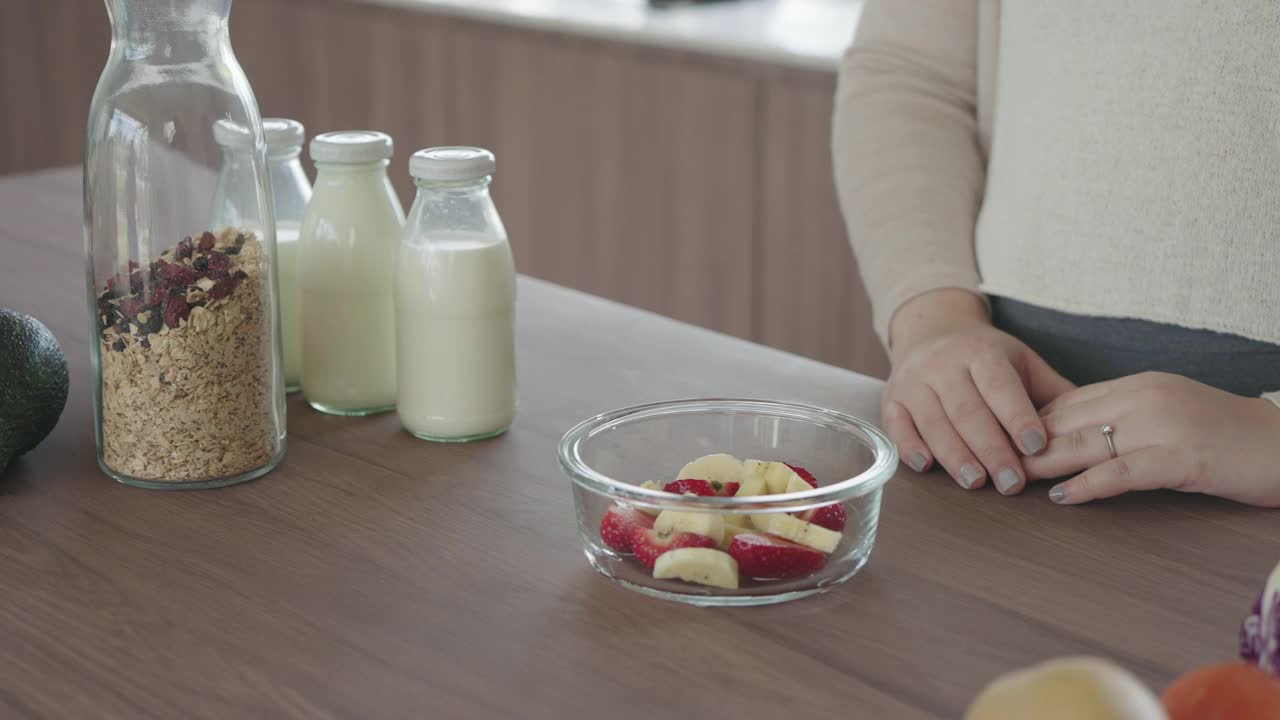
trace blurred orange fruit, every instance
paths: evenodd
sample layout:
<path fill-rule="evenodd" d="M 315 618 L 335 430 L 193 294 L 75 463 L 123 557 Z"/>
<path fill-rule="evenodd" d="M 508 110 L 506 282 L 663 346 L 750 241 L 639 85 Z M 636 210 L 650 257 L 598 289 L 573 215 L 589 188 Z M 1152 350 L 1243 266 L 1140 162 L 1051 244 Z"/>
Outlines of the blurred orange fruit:
<path fill-rule="evenodd" d="M 1196 669 L 1178 678 L 1164 692 L 1162 699 L 1171 720 L 1280 720 L 1280 679 L 1253 665 L 1241 662 L 1232 662 Z"/>

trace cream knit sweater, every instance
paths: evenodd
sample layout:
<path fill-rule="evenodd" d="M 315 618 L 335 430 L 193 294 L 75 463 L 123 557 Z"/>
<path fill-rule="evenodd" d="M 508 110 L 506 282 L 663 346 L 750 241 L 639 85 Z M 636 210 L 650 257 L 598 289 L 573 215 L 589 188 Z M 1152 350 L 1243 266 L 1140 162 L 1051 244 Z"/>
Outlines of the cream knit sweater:
<path fill-rule="evenodd" d="M 886 342 L 890 318 L 903 301 L 943 286 L 971 289 L 1077 314 L 1146 319 L 1280 343 L 1280 4 L 1275 0 L 987 0 L 867 0 L 857 38 L 841 69 L 834 129 L 837 182 L 849 232 L 874 309 L 876 330 Z"/>

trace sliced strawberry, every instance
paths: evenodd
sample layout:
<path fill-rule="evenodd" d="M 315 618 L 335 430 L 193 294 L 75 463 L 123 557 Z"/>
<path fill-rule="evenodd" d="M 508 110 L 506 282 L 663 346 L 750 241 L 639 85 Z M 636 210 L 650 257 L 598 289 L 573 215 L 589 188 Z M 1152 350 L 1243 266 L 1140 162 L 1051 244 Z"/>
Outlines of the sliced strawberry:
<path fill-rule="evenodd" d="M 774 579 L 800 577 L 808 575 L 821 569 L 826 561 L 826 554 L 818 550 L 767 534 L 750 532 L 737 535 L 730 544 L 728 552 L 738 563 L 740 572 L 744 575 L 760 579 Z"/>
<path fill-rule="evenodd" d="M 689 532 L 676 532 L 664 535 L 651 528 L 638 528 L 633 531 L 631 542 L 637 559 L 647 568 L 653 569 L 658 557 L 667 551 L 683 548 L 714 548 L 717 544 L 712 538 Z"/>
<path fill-rule="evenodd" d="M 800 466 L 784 463 L 803 480 L 814 488 L 819 486 L 818 482 L 815 476 L 806 469 Z"/>
<path fill-rule="evenodd" d="M 806 521 L 837 532 L 843 532 L 847 522 L 847 509 L 841 504 L 837 503 L 801 513 L 795 513 L 796 517 Z M 789 468 L 808 484 L 815 488 L 819 486 L 816 477 L 806 469 L 800 466 L 787 464 Z"/>
<path fill-rule="evenodd" d="M 795 515 L 803 520 L 836 532 L 843 532 L 847 522 L 847 509 L 842 503 L 835 503 L 801 513 Z"/>
<path fill-rule="evenodd" d="M 655 521 L 654 517 L 633 507 L 619 503 L 614 503 L 610 508 L 602 520 L 600 528 L 600 535 L 605 544 L 612 549 L 621 553 L 629 553 L 633 551 L 632 536 L 634 530 L 652 528 Z"/>
<path fill-rule="evenodd" d="M 666 492 L 680 494 L 692 494 L 700 496 L 712 496 L 716 495 L 715 489 L 710 481 L 703 479 L 680 479 L 668 483 L 662 488 Z"/>
<path fill-rule="evenodd" d="M 700 496 L 734 496 L 739 488 L 741 483 L 735 482 L 710 481 L 703 479 L 681 479 L 668 483 L 663 489 L 667 492 L 681 494 L 692 494 Z"/>
<path fill-rule="evenodd" d="M 737 492 L 740 487 L 740 482 L 726 482 L 712 481 L 712 485 L 717 491 L 717 495 L 727 497 L 736 495 Z"/>

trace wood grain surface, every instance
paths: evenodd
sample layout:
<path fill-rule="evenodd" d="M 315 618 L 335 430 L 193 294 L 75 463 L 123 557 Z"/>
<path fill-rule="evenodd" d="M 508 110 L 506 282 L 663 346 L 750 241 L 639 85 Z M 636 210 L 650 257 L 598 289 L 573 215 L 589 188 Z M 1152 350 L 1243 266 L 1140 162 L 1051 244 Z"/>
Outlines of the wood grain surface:
<path fill-rule="evenodd" d="M 583 417 L 624 404 L 689 396 L 738 395 L 809 401 L 874 418 L 879 382 L 544 283 L 522 280 L 519 323 L 520 413 L 512 433 L 495 441 L 451 447 L 424 443 L 399 430 L 394 414 L 357 420 L 320 415 L 289 399 L 289 454 L 280 469 L 253 483 L 217 491 L 155 492 L 119 486 L 97 471 L 92 437 L 78 170 L 0 178 L 0 304 L 35 314 L 57 334 L 72 367 L 71 400 L 54 434 L 0 480 L 0 718 L 457 718 L 842 717 L 880 719 L 956 718 L 980 686 L 1001 672 L 1052 656 L 1093 652 L 1117 659 L 1157 687 L 1189 667 L 1234 656 L 1238 623 L 1280 552 L 1276 514 L 1189 495 L 1151 494 L 1075 508 L 1054 507 L 1041 487 L 1016 498 L 964 491 L 942 477 L 902 473 L 888 486 L 878 545 L 865 571 L 827 595 L 769 609 L 707 610 L 656 601 L 615 586 L 589 568 L 581 552 L 568 485 L 554 459 L 562 432 Z"/>

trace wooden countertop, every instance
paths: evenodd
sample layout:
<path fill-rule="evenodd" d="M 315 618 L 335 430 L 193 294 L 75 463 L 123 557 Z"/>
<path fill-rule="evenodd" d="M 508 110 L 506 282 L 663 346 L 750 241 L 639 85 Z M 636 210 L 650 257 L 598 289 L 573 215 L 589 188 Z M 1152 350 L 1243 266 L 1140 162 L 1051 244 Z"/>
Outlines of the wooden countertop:
<path fill-rule="evenodd" d="M 97 470 L 92 438 L 78 170 L 0 178 L 0 304 L 33 313 L 51 327 L 67 352 L 73 378 L 71 400 L 53 436 L 15 464 L 0 485 L 0 716 L 128 718 L 445 718 L 854 717 L 884 719 L 956 718 L 980 686 L 1000 672 L 1055 655 L 1093 652 L 1117 659 L 1158 687 L 1193 665 L 1234 657 L 1238 624 L 1279 553 L 1275 513 L 1198 497 L 1151 493 L 1073 509 L 1051 505 L 1042 487 L 1015 499 L 963 491 L 943 477 L 902 473 L 888 485 L 878 544 L 867 569 L 824 596 L 767 609 L 709 610 L 659 602 L 615 586 L 588 567 L 580 548 L 568 484 L 553 455 L 560 435 L 578 419 L 623 404 L 685 396 L 742 395 L 811 401 L 874 418 L 879 382 L 535 281 L 522 281 L 519 340 L 522 410 L 512 433 L 495 441 L 462 446 L 433 446 L 398 431 L 395 415 L 346 420 L 309 411 L 296 395 L 289 400 L 289 454 L 280 469 L 256 482 L 217 491 L 153 492 L 116 485 Z"/>

